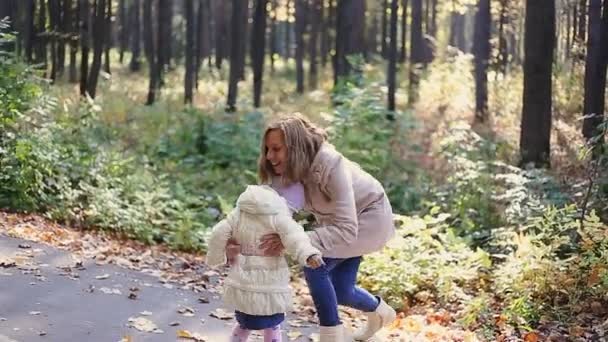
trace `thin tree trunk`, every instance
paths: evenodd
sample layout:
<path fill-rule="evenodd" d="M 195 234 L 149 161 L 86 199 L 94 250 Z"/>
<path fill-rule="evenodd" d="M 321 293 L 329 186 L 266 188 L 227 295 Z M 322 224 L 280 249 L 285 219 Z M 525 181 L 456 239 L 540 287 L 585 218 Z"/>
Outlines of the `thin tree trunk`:
<path fill-rule="evenodd" d="M 407 41 L 407 24 L 409 1 L 407 0 L 402 0 L 402 6 L 401 29 L 401 39 L 400 62 L 405 63 L 407 56 L 407 47 L 406 49 Z"/>
<path fill-rule="evenodd" d="M 336 53 L 334 61 L 334 84 L 336 85 L 342 77 L 350 75 L 354 72 L 358 74 L 362 70 L 355 70 L 353 65 L 347 60 L 347 56 L 362 54 L 364 47 L 364 27 L 363 27 L 365 12 L 365 0 L 339 0 L 336 15 L 336 22 L 337 32 L 335 41 L 336 47 Z"/>
<path fill-rule="evenodd" d="M 172 2 L 169 0 L 158 0 L 158 19 L 157 23 L 158 29 L 156 49 L 158 56 L 158 61 L 157 59 L 158 66 L 156 70 L 158 75 L 158 89 L 160 90 L 164 84 L 164 72 L 170 65 L 172 54 L 172 50 L 171 46 L 172 42 L 172 26 L 171 28 L 172 20 Z"/>
<path fill-rule="evenodd" d="M 46 30 L 46 9 L 45 0 L 38 0 L 39 2 L 38 10 L 37 35 L 37 48 L 36 59 L 37 63 L 42 64 L 45 76 L 46 78 L 47 67 L 48 69 L 47 58 L 47 48 L 48 38 Z"/>
<path fill-rule="evenodd" d="M 421 65 L 424 61 L 424 43 L 422 29 L 422 0 L 412 0 L 411 26 L 410 51 L 410 75 L 409 92 L 410 96 L 409 101 L 411 105 L 417 100 L 417 96 Z"/>
<path fill-rule="evenodd" d="M 261 104 L 261 99 L 263 80 L 263 75 L 266 40 L 266 29 L 267 7 L 268 0 L 256 0 L 253 22 L 253 31 L 251 37 L 252 41 L 250 47 L 254 81 L 253 79 L 254 107 L 259 108 Z"/>
<path fill-rule="evenodd" d="M 154 103 L 156 99 L 156 94 L 158 86 L 158 67 L 157 55 L 155 52 L 154 28 L 152 24 L 153 21 L 152 0 L 144 0 L 143 7 L 144 44 L 144 48 L 149 67 L 149 80 L 148 93 L 146 105 L 150 105 Z"/>
<path fill-rule="evenodd" d="M 80 92 L 81 96 L 86 96 L 87 92 L 88 72 L 88 62 L 90 46 L 90 22 L 91 16 L 90 5 L 88 0 L 80 0 L 79 5 L 79 13 L 81 25 L 80 29 L 81 51 L 80 83 Z"/>
<path fill-rule="evenodd" d="M 508 62 L 508 55 L 506 33 L 506 29 L 508 22 L 508 0 L 500 0 L 499 24 L 498 33 L 498 58 L 499 62 L 500 70 L 503 75 L 506 75 Z"/>
<path fill-rule="evenodd" d="M 397 70 L 396 66 L 397 60 L 397 21 L 398 15 L 397 15 L 399 4 L 399 0 L 391 0 L 390 32 L 390 40 L 387 76 L 388 80 L 388 110 L 391 112 L 387 114 L 387 118 L 392 121 L 394 118 L 395 105 L 396 78 Z"/>
<path fill-rule="evenodd" d="M 185 0 L 186 33 L 185 70 L 185 79 L 184 83 L 185 91 L 185 104 L 191 104 L 193 100 L 193 96 L 195 65 L 195 60 L 194 56 L 195 48 L 195 35 L 194 12 L 194 0 Z"/>
<path fill-rule="evenodd" d="M 321 29 L 320 30 L 320 60 L 322 67 L 325 67 L 327 62 L 327 56 L 329 49 L 329 42 L 330 20 L 328 12 L 329 7 L 325 6 L 325 0 L 320 0 L 321 5 L 320 14 Z M 378 35 L 376 30 L 376 35 L 374 37 Z M 376 28 L 377 30 L 377 22 L 376 24 Z"/>
<path fill-rule="evenodd" d="M 285 51 L 284 56 L 285 60 L 287 60 L 292 57 L 291 56 L 291 25 L 289 20 L 288 20 L 284 22 L 285 28 Z M 291 1 L 292 0 L 286 0 L 286 6 L 285 4 L 288 13 L 290 13 Z"/>
<path fill-rule="evenodd" d="M 316 89 L 318 84 L 318 62 L 317 57 L 319 48 L 318 40 L 320 33 L 320 22 L 319 18 L 322 18 L 322 0 L 312 0 L 311 4 L 310 13 L 311 14 L 309 22 L 310 22 L 309 49 L 309 85 L 310 89 Z"/>
<path fill-rule="evenodd" d="M 57 70 L 58 76 L 63 75 L 65 70 L 66 44 L 67 40 L 65 38 L 70 36 L 70 24 L 69 11 L 66 12 L 66 4 L 71 2 L 68 0 L 60 0 L 57 5 L 58 7 L 58 15 L 60 36 L 58 37 L 57 48 Z"/>
<path fill-rule="evenodd" d="M 199 80 L 199 76 L 200 68 L 203 62 L 204 58 L 208 52 L 208 46 L 206 25 L 205 16 L 205 6 L 204 4 L 205 0 L 198 0 L 198 7 L 196 23 L 196 44 L 195 71 L 194 75 L 195 83 L 195 87 L 198 91 Z"/>
<path fill-rule="evenodd" d="M 112 12 L 112 0 L 107 0 L 107 9 L 105 21 L 105 27 L 103 35 L 104 35 L 104 53 L 105 57 L 104 66 L 104 70 L 107 74 L 111 74 L 110 61 L 110 49 L 113 44 L 113 39 L 111 22 Z"/>
<path fill-rule="evenodd" d="M 304 44 L 304 36 L 306 28 L 307 7 L 306 0 L 295 0 L 296 12 L 295 11 L 296 21 L 296 68 L 297 90 L 298 93 L 304 93 L 304 70 L 303 63 L 305 47 Z"/>
<path fill-rule="evenodd" d="M 242 26 L 246 24 L 243 20 L 243 16 L 242 11 L 246 10 L 245 4 L 240 0 L 233 0 L 232 5 L 232 14 L 231 19 L 232 27 L 231 31 L 232 35 L 231 40 L 230 61 L 229 85 L 226 112 L 232 112 L 236 111 L 236 104 L 238 93 L 238 82 L 240 78 L 241 58 L 243 43 L 240 33 L 244 32 Z"/>
<path fill-rule="evenodd" d="M 491 51 L 491 47 L 490 43 L 491 35 L 490 31 L 491 27 L 491 17 L 490 0 L 478 0 L 478 8 L 475 21 L 474 44 L 475 80 L 476 107 L 475 112 L 475 121 L 479 123 L 485 123 L 488 119 L 488 97 L 487 72 Z"/>
<path fill-rule="evenodd" d="M 215 64 L 217 69 L 221 71 L 222 62 L 226 54 L 225 51 L 225 46 L 227 41 L 226 36 L 226 21 L 225 0 L 221 0 L 216 2 L 215 14 L 214 19 L 215 17 L 216 41 L 216 49 Z"/>
<path fill-rule="evenodd" d="M 381 31 L 382 35 L 381 42 L 381 53 L 383 58 L 387 58 L 388 54 L 388 38 L 387 40 L 388 33 L 387 28 L 388 30 L 388 16 L 389 0 L 383 0 L 382 11 L 382 24 Z"/>
<path fill-rule="evenodd" d="M 58 0 L 48 0 L 47 4 L 48 6 L 49 19 L 50 29 L 49 37 L 51 58 L 51 68 L 50 77 L 51 83 L 55 82 L 57 75 L 58 64 L 57 55 L 57 49 L 59 33 L 59 24 L 60 18 L 57 17 L 60 16 L 60 13 Z"/>
<path fill-rule="evenodd" d="M 278 5 L 277 0 L 272 0 L 272 9 L 270 35 L 269 49 L 270 59 L 270 65 L 271 73 L 274 74 L 275 70 L 275 66 L 277 51 L 277 45 L 278 41 L 277 36 L 277 15 Z"/>
<path fill-rule="evenodd" d="M 590 0 L 589 7 L 587 51 L 584 82 L 585 86 L 585 90 L 583 112 L 585 116 L 583 124 L 583 135 L 589 141 L 603 131 L 599 128 L 604 119 L 605 96 L 606 80 L 606 72 L 607 62 L 605 53 L 608 35 L 606 23 L 608 18 L 604 17 L 604 23 L 602 23 L 602 4 L 601 0 Z M 595 146 L 600 147 L 603 143 L 604 138 L 602 136 Z M 608 5 L 608 0 L 604 0 L 604 6 Z M 604 8 L 605 15 L 608 14 L 608 10 Z M 596 147 L 596 152 L 600 151 Z"/>
<path fill-rule="evenodd" d="M 124 53 L 127 49 L 130 36 L 130 29 L 129 31 L 130 25 L 127 16 L 127 9 L 125 0 L 119 0 L 118 15 L 120 23 L 120 44 L 119 57 L 119 61 L 122 65 L 124 62 Z"/>
<path fill-rule="evenodd" d="M 35 38 L 35 28 L 34 23 L 35 9 L 35 5 L 34 0 L 21 0 L 20 5 L 24 6 L 23 7 L 24 18 L 23 21 L 23 29 L 25 61 L 28 63 L 33 63 L 33 50 Z"/>
<path fill-rule="evenodd" d="M 130 43 L 132 55 L 130 60 L 129 67 L 130 71 L 135 72 L 139 71 L 141 68 L 141 41 L 142 43 L 141 34 L 141 5 L 140 0 L 131 0 L 129 8 L 129 22 L 131 35 L 130 36 Z"/>
<path fill-rule="evenodd" d="M 105 45 L 106 17 L 106 4 L 105 0 L 96 0 L 95 12 L 93 26 L 93 35 L 95 38 L 93 42 L 94 48 L 93 59 L 87 83 L 87 92 L 91 98 L 95 98 L 99 74 L 102 64 L 102 59 Z"/>

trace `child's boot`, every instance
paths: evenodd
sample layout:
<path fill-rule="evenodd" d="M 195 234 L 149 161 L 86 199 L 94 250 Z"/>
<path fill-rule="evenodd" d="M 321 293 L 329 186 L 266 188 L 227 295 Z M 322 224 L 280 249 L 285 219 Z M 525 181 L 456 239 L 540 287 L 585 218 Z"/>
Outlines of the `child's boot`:
<path fill-rule="evenodd" d="M 339 325 L 335 326 L 320 326 L 320 338 L 319 342 L 346 342 L 344 338 L 344 330 L 343 325 Z"/>
<path fill-rule="evenodd" d="M 374 336 L 377 331 L 393 322 L 396 318 L 396 311 L 380 298 L 380 302 L 378 306 L 374 312 L 368 312 L 364 313 L 367 317 L 367 324 L 355 332 L 354 337 L 355 341 L 367 341 Z"/>

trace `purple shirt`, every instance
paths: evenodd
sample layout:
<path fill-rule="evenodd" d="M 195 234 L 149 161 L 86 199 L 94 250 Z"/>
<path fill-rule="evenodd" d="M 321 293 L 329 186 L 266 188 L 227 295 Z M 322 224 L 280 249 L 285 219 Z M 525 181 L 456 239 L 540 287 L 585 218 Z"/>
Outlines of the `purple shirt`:
<path fill-rule="evenodd" d="M 273 189 L 279 193 L 279 195 L 285 199 L 292 213 L 292 214 L 297 212 L 304 208 L 305 202 L 305 198 L 304 189 L 303 185 L 299 182 L 295 182 L 288 185 L 283 185 L 279 177 L 273 179 L 271 186 Z"/>

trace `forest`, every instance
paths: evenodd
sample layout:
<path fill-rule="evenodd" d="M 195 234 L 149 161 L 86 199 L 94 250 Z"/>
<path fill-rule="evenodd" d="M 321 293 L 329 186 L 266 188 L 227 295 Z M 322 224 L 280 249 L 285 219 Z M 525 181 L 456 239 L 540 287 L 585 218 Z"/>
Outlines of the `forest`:
<path fill-rule="evenodd" d="M 382 251 L 364 256 L 357 283 L 384 298 L 399 314 L 381 336 L 387 341 L 605 341 L 608 337 L 608 157 L 605 142 L 608 123 L 605 113 L 608 55 L 608 0 L 0 0 L 0 241 L 13 238 L 42 243 L 74 253 L 118 259 L 159 250 L 186 260 L 202 260 L 212 226 L 228 214 L 246 185 L 257 183 L 257 161 L 266 122 L 284 113 L 302 113 L 328 131 L 330 143 L 380 181 L 392 204 L 397 235 Z M 0 312 L 0 337 L 37 341 L 10 326 L 12 312 Z M 206 267 L 192 263 L 187 273 L 199 282 L 210 282 Z M 299 269 L 294 265 L 292 284 L 298 294 L 306 291 Z M 6 261 L 0 243 L 0 271 L 20 266 Z M 313 304 L 302 299 L 300 316 L 312 315 Z M 313 341 L 315 337 L 288 333 L 289 340 Z M 298 219 L 306 228 L 313 218 L 302 213 Z M 11 293 L 17 286 L 0 286 L 0 292 Z"/>

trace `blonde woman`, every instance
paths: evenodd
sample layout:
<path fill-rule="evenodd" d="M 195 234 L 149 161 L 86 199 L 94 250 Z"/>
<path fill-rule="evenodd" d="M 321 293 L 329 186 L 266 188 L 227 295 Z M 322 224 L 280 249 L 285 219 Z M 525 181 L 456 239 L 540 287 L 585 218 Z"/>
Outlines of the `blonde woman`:
<path fill-rule="evenodd" d="M 294 114 L 279 119 L 267 126 L 263 136 L 259 161 L 259 178 L 262 183 L 271 184 L 280 193 L 291 184 L 301 182 L 304 188 L 304 209 L 315 216 L 316 228 L 308 233 L 313 245 L 321 251 L 325 265 L 316 269 L 305 267 L 304 274 L 315 305 L 320 325 L 320 342 L 340 342 L 345 339 L 343 327 L 338 314 L 338 305 L 345 305 L 363 311 L 368 317 L 367 325 L 355 333 L 354 340 L 365 341 L 373 337 L 378 330 L 395 320 L 395 311 L 381 299 L 356 286 L 356 280 L 362 256 L 382 249 L 394 233 L 392 208 L 381 184 L 373 177 L 339 153 L 327 140 L 327 135 L 324 130 L 310 122 L 305 116 Z M 274 233 L 262 237 L 260 246 L 267 255 L 277 255 L 283 251 L 284 247 L 280 237 Z M 229 242 L 228 250 L 229 258 L 238 252 L 239 247 Z M 287 198 L 291 194 L 282 194 Z"/>

